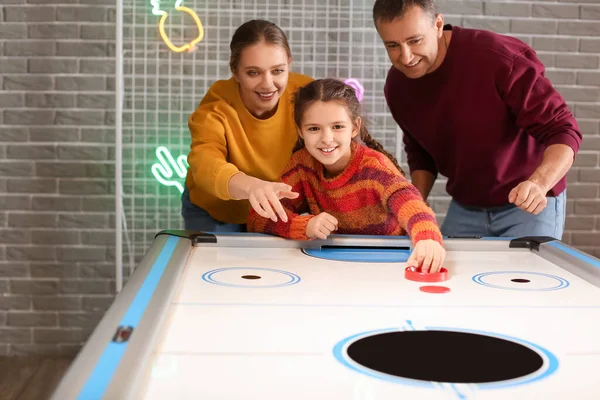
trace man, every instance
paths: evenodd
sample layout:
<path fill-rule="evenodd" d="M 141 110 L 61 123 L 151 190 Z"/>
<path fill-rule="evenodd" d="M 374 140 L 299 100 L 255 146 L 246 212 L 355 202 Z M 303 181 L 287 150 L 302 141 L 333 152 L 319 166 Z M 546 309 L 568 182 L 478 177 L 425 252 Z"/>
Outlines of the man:
<path fill-rule="evenodd" d="M 374 22 L 393 65 L 388 74 L 384 90 L 391 113 L 404 133 L 404 143 L 412 182 L 426 199 L 439 172 L 448 178 L 446 189 L 452 200 L 442 227 L 445 236 L 549 236 L 560 239 L 564 229 L 566 197 L 566 175 L 583 139 L 576 122 L 563 99 L 544 75 L 545 69 L 532 48 L 514 38 L 480 30 L 465 29 L 446 25 L 433 0 L 376 0 L 373 10 Z"/>

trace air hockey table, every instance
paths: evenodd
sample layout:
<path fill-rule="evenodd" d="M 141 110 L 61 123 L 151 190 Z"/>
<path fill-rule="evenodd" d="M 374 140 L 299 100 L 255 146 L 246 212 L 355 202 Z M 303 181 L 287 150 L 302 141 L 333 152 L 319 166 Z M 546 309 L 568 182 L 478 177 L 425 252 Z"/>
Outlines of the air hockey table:
<path fill-rule="evenodd" d="M 447 280 L 431 283 L 406 278 L 406 261 L 412 248 L 407 237 L 354 236 L 332 235 L 328 240 L 294 241 L 261 234 L 217 234 L 182 231 L 159 232 L 135 271 L 80 352 L 53 394 L 52 400 L 131 399 L 368 399 L 600 399 L 600 260 L 551 238 L 445 238 Z M 440 291 L 422 291 L 423 286 L 438 286 Z"/>

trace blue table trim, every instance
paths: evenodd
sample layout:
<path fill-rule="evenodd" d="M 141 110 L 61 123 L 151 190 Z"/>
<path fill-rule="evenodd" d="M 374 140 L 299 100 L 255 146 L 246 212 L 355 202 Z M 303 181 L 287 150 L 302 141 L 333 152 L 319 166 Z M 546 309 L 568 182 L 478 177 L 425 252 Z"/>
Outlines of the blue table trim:
<path fill-rule="evenodd" d="M 132 336 L 135 335 L 135 329 L 139 323 L 157 287 L 176 246 L 179 239 L 171 235 L 165 243 L 144 281 L 119 324 L 121 327 L 132 327 L 133 331 Z M 106 391 L 119 364 L 127 348 L 128 341 L 119 343 L 111 341 L 106 346 L 103 352 L 80 392 L 76 400 L 84 400 L 101 399 Z"/>
<path fill-rule="evenodd" d="M 393 263 L 406 262 L 410 256 L 411 250 L 389 249 L 384 248 L 376 249 L 335 248 L 309 249 L 303 249 L 303 252 L 308 255 L 316 258 L 339 261 L 360 262 L 389 263 Z"/>
<path fill-rule="evenodd" d="M 600 261 L 587 255 L 573 249 L 559 242 L 549 242 L 548 245 L 555 247 L 572 256 L 593 266 L 600 269 Z"/>

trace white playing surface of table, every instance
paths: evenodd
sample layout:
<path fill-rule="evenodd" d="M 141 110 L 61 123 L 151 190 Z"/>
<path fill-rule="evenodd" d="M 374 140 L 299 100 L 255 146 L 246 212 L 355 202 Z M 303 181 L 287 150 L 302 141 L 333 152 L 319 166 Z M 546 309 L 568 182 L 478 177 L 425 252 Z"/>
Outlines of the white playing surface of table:
<path fill-rule="evenodd" d="M 529 251 L 483 252 L 448 251 L 446 266 L 450 271 L 450 280 L 439 284 L 452 289 L 448 294 L 423 293 L 418 288 L 427 284 L 409 281 L 404 278 L 405 263 L 361 263 L 330 261 L 308 256 L 296 249 L 206 248 L 193 250 L 169 311 L 167 326 L 156 349 L 144 399 L 365 399 L 455 399 L 460 398 L 517 399 L 599 399 L 598 368 L 600 361 L 600 289 Z M 495 389 L 479 385 L 430 384 L 424 387 L 397 380 L 379 379 L 349 368 L 334 354 L 334 348 L 344 339 L 367 331 L 429 329 L 435 328 L 472 331 L 507 336 L 529 342 L 548 350 L 558 359 L 559 367 L 555 372 L 534 382 Z M 521 278 L 531 282 L 515 283 L 510 280 Z M 258 275 L 261 279 L 242 279 L 248 275 Z"/>

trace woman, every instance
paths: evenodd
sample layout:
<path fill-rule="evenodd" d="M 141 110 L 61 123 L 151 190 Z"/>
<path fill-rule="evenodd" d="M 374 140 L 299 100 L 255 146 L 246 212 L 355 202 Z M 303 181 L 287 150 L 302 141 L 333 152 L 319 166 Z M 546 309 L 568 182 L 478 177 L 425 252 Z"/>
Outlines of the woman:
<path fill-rule="evenodd" d="M 191 150 L 188 156 L 189 169 L 186 179 L 186 187 L 182 196 L 182 213 L 186 229 L 191 230 L 217 232 L 230 231 L 244 231 L 250 207 L 263 217 L 276 221 L 280 218 L 287 222 L 287 216 L 279 202 L 281 198 L 295 198 L 299 194 L 291 192 L 291 186 L 276 181 L 290 158 L 297 139 L 293 117 L 292 97 L 295 91 L 311 81 L 309 77 L 289 71 L 292 56 L 286 36 L 275 24 L 262 20 L 252 20 L 241 25 L 233 35 L 230 46 L 230 68 L 233 76 L 229 79 L 218 81 L 213 84 L 188 122 L 192 137 Z"/>

